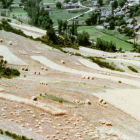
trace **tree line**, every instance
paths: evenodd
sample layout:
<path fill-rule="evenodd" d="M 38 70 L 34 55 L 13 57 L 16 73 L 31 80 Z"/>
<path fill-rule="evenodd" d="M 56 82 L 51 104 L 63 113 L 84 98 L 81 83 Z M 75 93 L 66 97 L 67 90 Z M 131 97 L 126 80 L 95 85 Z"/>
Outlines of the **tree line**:
<path fill-rule="evenodd" d="M 103 40 L 99 38 L 97 38 L 97 40 L 96 44 L 92 46 L 92 48 L 96 48 L 97 49 L 108 52 L 116 52 L 116 44 L 111 41 L 111 42 Z"/>

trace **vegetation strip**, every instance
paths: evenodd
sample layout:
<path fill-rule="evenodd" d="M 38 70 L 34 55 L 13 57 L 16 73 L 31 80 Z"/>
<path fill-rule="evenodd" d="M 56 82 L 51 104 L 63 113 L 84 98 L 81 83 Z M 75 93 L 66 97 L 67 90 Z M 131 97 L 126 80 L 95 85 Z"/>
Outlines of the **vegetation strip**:
<path fill-rule="evenodd" d="M 53 95 L 52 95 L 48 93 L 45 93 L 43 96 L 40 92 L 39 97 L 41 97 L 47 99 L 48 99 L 59 102 L 60 103 L 64 103 L 62 102 L 66 103 L 70 103 L 72 104 L 74 103 L 67 100 L 64 99 L 64 98 Z"/>
<path fill-rule="evenodd" d="M 128 66 L 128 68 L 132 71 L 136 73 L 139 73 L 136 69 L 131 66 Z"/>
<path fill-rule="evenodd" d="M 12 133 L 8 131 L 4 131 L 1 129 L 0 128 L 0 133 L 1 135 L 5 135 L 14 139 L 15 140 L 34 140 L 32 138 L 30 139 L 25 136 L 21 135 L 23 136 L 18 135 L 14 133 Z"/>

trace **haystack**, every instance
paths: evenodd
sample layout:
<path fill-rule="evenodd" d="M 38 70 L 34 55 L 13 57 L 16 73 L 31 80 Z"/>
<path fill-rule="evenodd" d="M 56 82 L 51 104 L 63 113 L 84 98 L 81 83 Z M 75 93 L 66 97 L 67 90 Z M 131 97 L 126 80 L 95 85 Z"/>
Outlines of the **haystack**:
<path fill-rule="evenodd" d="M 62 64 L 66 64 L 65 63 L 62 59 L 61 62 Z"/>
<path fill-rule="evenodd" d="M 89 105 L 91 105 L 91 101 L 88 99 L 86 99 L 85 103 Z"/>
<path fill-rule="evenodd" d="M 9 41 L 9 45 L 12 45 L 12 41 Z"/>
<path fill-rule="evenodd" d="M 36 101 L 37 101 L 37 97 L 36 96 L 32 96 L 31 100 Z"/>

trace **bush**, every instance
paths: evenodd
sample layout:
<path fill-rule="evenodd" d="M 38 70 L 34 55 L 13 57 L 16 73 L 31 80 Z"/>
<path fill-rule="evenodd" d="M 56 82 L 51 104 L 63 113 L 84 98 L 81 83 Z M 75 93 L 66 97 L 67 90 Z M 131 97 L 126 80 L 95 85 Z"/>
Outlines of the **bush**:
<path fill-rule="evenodd" d="M 1 128 L 0 130 L 0 134 L 3 134 L 3 130 Z"/>
<path fill-rule="evenodd" d="M 11 19 L 7 19 L 7 22 L 11 22 L 12 20 Z"/>
<path fill-rule="evenodd" d="M 120 69 L 116 69 L 116 67 L 111 64 L 110 64 L 107 62 L 100 61 L 98 58 L 90 57 L 85 57 L 89 59 L 100 66 L 100 67 L 105 68 L 112 69 L 110 70 L 115 70 L 119 71 L 124 72 L 124 71 Z"/>
<path fill-rule="evenodd" d="M 11 68 L 7 67 L 6 68 L 7 61 L 5 61 L 2 59 L 1 58 L 0 65 L 0 76 L 6 77 L 7 78 L 11 78 L 15 76 L 19 76 L 20 74 L 20 72 L 16 69 Z"/>
<path fill-rule="evenodd" d="M 132 71 L 136 73 L 139 73 L 136 69 L 131 66 L 128 66 L 128 68 Z"/>

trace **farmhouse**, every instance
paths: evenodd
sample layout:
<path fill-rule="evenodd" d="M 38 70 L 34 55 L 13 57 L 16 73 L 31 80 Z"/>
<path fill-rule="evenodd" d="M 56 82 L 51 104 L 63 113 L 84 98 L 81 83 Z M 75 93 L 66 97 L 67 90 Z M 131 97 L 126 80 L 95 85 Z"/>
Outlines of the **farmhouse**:
<path fill-rule="evenodd" d="M 68 3 L 63 3 L 63 8 L 67 9 L 74 8 L 79 8 L 80 7 L 78 3 L 74 3 L 70 2 L 67 4 Z"/>
<path fill-rule="evenodd" d="M 100 7 L 100 4 L 96 2 L 93 1 L 93 7 Z"/>
<path fill-rule="evenodd" d="M 0 16 L 8 16 L 6 17 L 10 16 L 10 10 L 8 9 L 0 9 Z"/>

